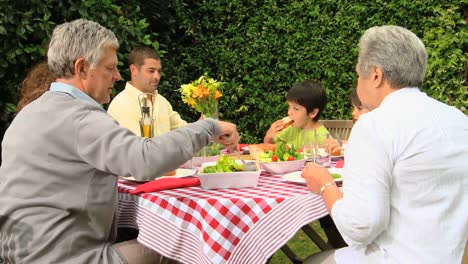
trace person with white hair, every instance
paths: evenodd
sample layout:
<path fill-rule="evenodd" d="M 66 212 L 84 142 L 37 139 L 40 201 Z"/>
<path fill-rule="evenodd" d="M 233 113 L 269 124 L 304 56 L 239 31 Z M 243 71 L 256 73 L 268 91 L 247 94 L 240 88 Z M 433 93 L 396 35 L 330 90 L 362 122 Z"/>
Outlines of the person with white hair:
<path fill-rule="evenodd" d="M 153 139 L 148 139 L 137 136 L 129 130 L 120 126 L 104 109 L 101 105 L 109 102 L 114 83 L 120 78 L 116 51 L 119 44 L 113 32 L 92 21 L 80 19 L 59 25 L 54 29 L 48 50 L 48 67 L 56 78 L 47 92 L 23 108 L 18 114 L 6 132 L 2 144 L 3 161 L 0 168 L 0 263 L 159 263 L 162 256 L 135 241 L 115 244 L 118 210 L 117 187 L 118 176 L 132 176 L 139 180 L 153 181 L 156 176 L 175 169 L 191 158 L 195 152 L 214 140 L 230 149 L 237 148 L 239 137 L 235 124 L 211 119 L 196 122 Z"/>
<path fill-rule="evenodd" d="M 363 106 L 371 111 L 361 116 L 353 128 L 346 149 L 342 191 L 337 187 L 328 170 L 309 162 L 302 173 L 308 187 L 313 193 L 321 195 L 339 231 L 349 246 L 335 251 L 327 251 L 309 257 L 304 263 L 460 263 L 468 236 L 468 173 L 468 118 L 459 110 L 435 100 L 421 91 L 427 65 L 427 54 L 423 42 L 410 30 L 397 26 L 381 26 L 367 29 L 359 41 L 359 55 L 356 70 L 358 75 L 357 92 Z"/>

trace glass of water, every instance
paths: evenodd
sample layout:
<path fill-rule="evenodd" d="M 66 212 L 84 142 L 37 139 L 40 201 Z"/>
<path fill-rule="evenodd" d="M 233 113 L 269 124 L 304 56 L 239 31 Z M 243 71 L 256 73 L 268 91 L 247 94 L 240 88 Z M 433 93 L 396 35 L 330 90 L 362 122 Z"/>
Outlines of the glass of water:
<path fill-rule="evenodd" d="M 314 163 L 323 167 L 331 167 L 332 164 L 331 159 L 331 155 L 330 144 L 324 144 L 331 140 L 331 137 L 329 133 L 325 132 L 321 132 L 315 131 L 314 156 Z"/>
<path fill-rule="evenodd" d="M 315 156 L 315 136 L 316 132 L 315 129 L 303 129 L 302 132 L 302 147 L 304 158 L 305 159 L 311 161 L 313 161 Z"/>

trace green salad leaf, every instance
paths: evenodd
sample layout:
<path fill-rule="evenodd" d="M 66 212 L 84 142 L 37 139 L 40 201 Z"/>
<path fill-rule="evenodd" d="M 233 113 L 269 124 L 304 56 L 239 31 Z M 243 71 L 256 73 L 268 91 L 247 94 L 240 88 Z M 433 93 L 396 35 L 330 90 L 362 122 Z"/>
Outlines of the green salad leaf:
<path fill-rule="evenodd" d="M 263 153 L 262 152 L 259 156 L 260 161 L 265 162 L 271 162 L 286 161 L 299 160 L 304 158 L 302 153 L 298 151 L 298 150 L 294 145 L 290 147 L 284 143 L 283 142 L 279 142 L 274 150 L 268 150 Z"/>
<path fill-rule="evenodd" d="M 341 174 L 335 173 L 331 173 L 331 175 L 333 178 L 334 179 L 341 179 L 342 178 Z"/>
<path fill-rule="evenodd" d="M 226 155 L 220 155 L 219 159 L 216 163 L 216 164 L 211 166 L 207 166 L 203 168 L 202 173 L 211 173 L 230 172 L 242 171 L 245 169 L 244 168 L 243 164 L 241 164 L 237 163 L 235 159 Z"/>
<path fill-rule="evenodd" d="M 220 155 L 221 151 L 224 147 L 223 145 L 213 142 L 211 142 L 211 143 L 198 152 L 194 154 L 194 157 L 199 157 L 210 156 L 208 157 Z"/>

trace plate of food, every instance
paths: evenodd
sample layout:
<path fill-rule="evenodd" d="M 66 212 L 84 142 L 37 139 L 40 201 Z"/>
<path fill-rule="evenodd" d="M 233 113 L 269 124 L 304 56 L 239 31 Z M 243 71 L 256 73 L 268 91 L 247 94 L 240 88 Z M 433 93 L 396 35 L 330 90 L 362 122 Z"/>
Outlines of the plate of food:
<path fill-rule="evenodd" d="M 341 182 L 342 180 L 342 170 L 343 170 L 342 168 L 338 168 L 332 167 L 333 168 L 328 168 L 329 171 L 331 175 L 335 181 L 336 182 Z"/>
<path fill-rule="evenodd" d="M 248 146 L 249 148 L 250 156 L 256 160 L 259 160 L 260 158 L 260 154 L 261 154 L 269 150 L 272 150 L 276 148 L 276 144 L 262 143 L 258 144 L 252 144 Z"/>
<path fill-rule="evenodd" d="M 305 164 L 306 160 L 301 152 L 293 146 L 290 146 L 283 143 L 278 143 L 273 149 L 267 150 L 262 152 L 258 154 L 258 158 L 260 162 L 261 167 L 266 171 L 272 174 L 278 175 L 287 173 L 295 171 L 300 171 Z"/>
<path fill-rule="evenodd" d="M 288 173 L 282 176 L 283 180 L 290 182 L 304 184 L 306 183 L 304 178 L 301 177 L 302 171 L 297 171 L 289 173 Z M 334 178 L 335 182 L 341 182 L 342 180 L 342 169 L 338 168 L 330 168 L 328 169 L 333 178 Z"/>
<path fill-rule="evenodd" d="M 170 172 L 160 177 L 156 178 L 156 180 L 159 179 L 172 177 L 181 178 L 185 177 L 194 176 L 196 172 L 196 171 L 192 169 L 188 169 L 180 168 L 178 169 Z M 131 176 L 129 177 L 121 177 L 124 178 L 125 180 L 134 181 L 138 181 L 138 180 Z"/>

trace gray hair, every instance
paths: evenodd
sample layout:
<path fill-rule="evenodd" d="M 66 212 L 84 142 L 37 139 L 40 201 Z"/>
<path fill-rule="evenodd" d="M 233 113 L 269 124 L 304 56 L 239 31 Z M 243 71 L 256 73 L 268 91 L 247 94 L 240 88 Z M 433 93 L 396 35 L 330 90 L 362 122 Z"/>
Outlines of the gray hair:
<path fill-rule="evenodd" d="M 118 49 L 119 45 L 118 41 L 115 35 L 111 30 L 107 29 L 95 22 L 83 19 L 78 19 L 71 22 L 64 23 L 55 27 L 49 46 L 47 55 L 49 68 L 58 78 L 70 78 L 74 73 L 74 64 L 78 58 L 84 58 L 94 69 L 103 56 L 104 47 L 110 47 Z"/>
<path fill-rule="evenodd" d="M 412 32 L 402 27 L 396 26 L 383 26 L 379 27 L 373 27 L 365 31 L 359 42 L 359 53 L 358 66 L 364 78 L 369 75 L 371 67 L 375 66 L 381 68 L 386 79 L 393 88 L 416 87 L 421 87 L 426 73 L 428 56 L 423 42 Z"/>

